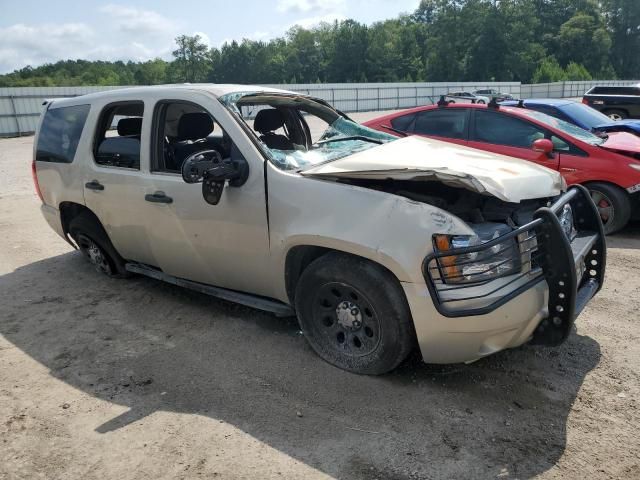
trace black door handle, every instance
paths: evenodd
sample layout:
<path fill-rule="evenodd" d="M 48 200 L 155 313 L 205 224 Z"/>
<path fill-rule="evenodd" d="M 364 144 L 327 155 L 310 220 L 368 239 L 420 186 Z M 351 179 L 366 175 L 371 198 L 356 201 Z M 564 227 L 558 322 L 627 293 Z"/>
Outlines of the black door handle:
<path fill-rule="evenodd" d="M 105 187 L 96 180 L 92 180 L 92 181 L 85 184 L 85 187 L 89 189 L 102 191 Z"/>
<path fill-rule="evenodd" d="M 169 204 L 173 202 L 173 199 L 170 197 L 165 195 L 164 192 L 156 192 L 152 194 L 146 194 L 145 196 L 145 200 L 149 202 L 156 203 L 162 203 Z"/>

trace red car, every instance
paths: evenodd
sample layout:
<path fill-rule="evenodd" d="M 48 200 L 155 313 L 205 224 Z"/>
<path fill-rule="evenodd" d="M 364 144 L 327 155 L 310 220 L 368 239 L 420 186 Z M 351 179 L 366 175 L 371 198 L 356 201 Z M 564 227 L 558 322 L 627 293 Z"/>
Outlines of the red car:
<path fill-rule="evenodd" d="M 442 102 L 437 106 L 426 106 L 398 112 L 369 121 L 363 125 L 400 136 L 415 134 L 532 161 L 559 171 L 569 184 L 583 184 L 590 190 L 592 197 L 598 208 L 607 233 L 612 233 L 624 227 L 632 217 L 637 219 L 640 215 L 640 137 L 624 132 L 611 133 L 607 135 L 597 136 L 576 126 L 540 112 L 521 107 L 469 104 L 447 104 Z"/>

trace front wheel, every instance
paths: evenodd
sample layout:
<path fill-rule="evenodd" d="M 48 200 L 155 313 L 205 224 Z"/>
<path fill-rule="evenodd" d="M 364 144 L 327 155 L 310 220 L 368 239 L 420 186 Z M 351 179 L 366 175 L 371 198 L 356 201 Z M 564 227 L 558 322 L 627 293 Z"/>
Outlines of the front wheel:
<path fill-rule="evenodd" d="M 590 194 L 598 210 L 604 227 L 605 234 L 615 233 L 625 227 L 629 220 L 631 215 L 631 206 L 629 197 L 627 193 L 617 186 L 605 183 L 594 183 L 586 185 Z"/>
<path fill-rule="evenodd" d="M 322 359 L 342 369 L 361 374 L 383 374 L 395 368 L 407 357 L 413 347 L 415 338 L 410 311 L 400 284 L 392 274 L 377 264 L 361 258 L 339 253 L 329 253 L 312 262 L 302 273 L 295 292 L 295 304 L 301 328 L 311 346 Z"/>
<path fill-rule="evenodd" d="M 478 99 L 477 104 L 480 104 L 484 105 L 485 103 L 485 101 L 483 100 L 479 100 Z"/>

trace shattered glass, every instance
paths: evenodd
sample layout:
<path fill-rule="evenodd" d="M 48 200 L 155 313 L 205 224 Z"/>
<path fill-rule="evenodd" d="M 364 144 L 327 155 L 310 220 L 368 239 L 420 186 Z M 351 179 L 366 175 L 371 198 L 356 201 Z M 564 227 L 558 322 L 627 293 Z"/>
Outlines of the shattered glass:
<path fill-rule="evenodd" d="M 337 119 L 333 121 L 315 144 L 308 150 L 301 146 L 294 150 L 282 150 L 270 148 L 263 143 L 262 144 L 271 161 L 279 168 L 285 170 L 302 170 L 312 166 L 330 162 L 398 139 L 394 136 L 368 128 L 341 116 L 336 111 Z M 232 111 L 242 117 L 242 112 L 236 103 L 243 97 L 257 92 L 238 92 L 220 97 L 220 101 Z M 310 104 L 314 102 L 311 98 L 304 100 Z M 303 104 L 300 111 L 305 111 Z M 363 138 L 346 138 L 348 137 L 365 137 Z M 325 143 L 321 143 L 328 140 L 332 141 Z"/>

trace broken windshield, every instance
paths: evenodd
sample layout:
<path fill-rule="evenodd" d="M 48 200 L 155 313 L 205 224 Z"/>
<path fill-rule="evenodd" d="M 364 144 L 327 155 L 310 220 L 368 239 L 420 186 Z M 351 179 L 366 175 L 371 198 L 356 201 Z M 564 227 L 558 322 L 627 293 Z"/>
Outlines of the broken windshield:
<path fill-rule="evenodd" d="M 242 119 L 245 125 L 259 141 L 263 151 L 272 163 L 283 170 L 300 170 L 339 159 L 397 139 L 397 137 L 365 127 L 343 116 L 323 101 L 293 94 L 288 94 L 265 92 L 245 92 L 226 95 L 220 98 L 221 102 Z"/>

